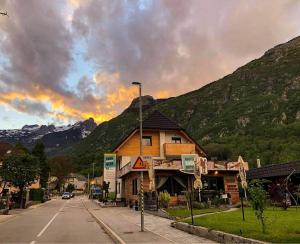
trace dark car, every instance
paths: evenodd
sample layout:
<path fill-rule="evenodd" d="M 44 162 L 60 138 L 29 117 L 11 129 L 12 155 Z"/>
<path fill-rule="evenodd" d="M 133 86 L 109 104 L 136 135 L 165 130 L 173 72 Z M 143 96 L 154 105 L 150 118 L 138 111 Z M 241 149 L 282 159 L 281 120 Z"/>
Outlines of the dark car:
<path fill-rule="evenodd" d="M 70 199 L 71 198 L 71 194 L 68 192 L 64 192 L 62 196 L 62 199 Z"/>

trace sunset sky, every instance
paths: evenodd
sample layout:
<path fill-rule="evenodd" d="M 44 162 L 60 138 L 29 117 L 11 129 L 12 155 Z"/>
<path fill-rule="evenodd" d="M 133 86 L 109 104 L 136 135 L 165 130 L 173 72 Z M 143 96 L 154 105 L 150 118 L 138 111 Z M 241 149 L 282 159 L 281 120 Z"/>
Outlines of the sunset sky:
<path fill-rule="evenodd" d="M 240 66 L 255 58 L 260 57 L 266 50 L 300 35 L 300 1 L 296 0 L 181 0 L 143 0 L 139 1 L 129 0 L 50 0 L 0 0 L 0 11 L 8 11 L 9 17 L 0 15 L 0 129 L 20 128 L 25 124 L 66 124 L 93 117 L 97 123 L 110 119 L 123 111 L 137 95 L 137 88 L 130 85 L 132 81 L 141 81 L 143 85 L 143 93 L 159 98 L 179 95 L 201 87 L 230 73 Z"/>

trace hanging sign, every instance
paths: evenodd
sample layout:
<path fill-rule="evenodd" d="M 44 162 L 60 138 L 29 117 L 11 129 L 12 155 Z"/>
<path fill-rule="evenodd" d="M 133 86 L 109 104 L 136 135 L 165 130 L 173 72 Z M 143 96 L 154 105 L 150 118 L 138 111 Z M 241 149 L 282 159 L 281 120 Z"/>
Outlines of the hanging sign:
<path fill-rule="evenodd" d="M 109 186 L 109 192 L 115 192 L 116 171 L 116 154 L 104 154 L 104 166 L 103 179 Z"/>
<path fill-rule="evenodd" d="M 183 154 L 181 155 L 183 171 L 185 171 L 193 173 L 194 171 L 195 162 L 197 155 L 195 154 Z"/>

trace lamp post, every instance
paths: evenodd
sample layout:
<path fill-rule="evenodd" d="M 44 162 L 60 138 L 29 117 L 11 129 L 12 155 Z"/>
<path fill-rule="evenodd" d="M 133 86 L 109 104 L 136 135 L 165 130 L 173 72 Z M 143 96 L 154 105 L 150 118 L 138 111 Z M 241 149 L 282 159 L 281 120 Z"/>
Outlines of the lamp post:
<path fill-rule="evenodd" d="M 142 160 L 143 151 L 142 138 L 143 135 L 142 132 L 142 84 L 139 82 L 132 82 L 132 85 L 136 85 L 139 86 L 139 114 L 140 140 L 140 156 Z M 144 181 L 143 176 L 143 171 L 140 171 L 140 199 L 141 217 L 141 232 L 145 231 L 144 230 L 144 192 L 143 185 Z"/>

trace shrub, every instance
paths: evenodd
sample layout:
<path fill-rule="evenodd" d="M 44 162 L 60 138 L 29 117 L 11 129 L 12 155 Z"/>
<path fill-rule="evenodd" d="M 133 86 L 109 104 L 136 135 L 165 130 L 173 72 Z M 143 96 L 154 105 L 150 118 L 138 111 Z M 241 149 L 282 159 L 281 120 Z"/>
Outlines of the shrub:
<path fill-rule="evenodd" d="M 35 201 L 41 201 L 41 202 L 43 201 L 44 191 L 44 190 L 40 188 L 38 189 L 30 189 L 29 198 L 30 200 Z"/>
<path fill-rule="evenodd" d="M 171 198 L 169 193 L 166 191 L 162 192 L 160 192 L 159 195 L 158 200 L 159 198 L 159 202 L 163 208 L 168 208 L 169 203 Z"/>
<path fill-rule="evenodd" d="M 267 204 L 267 193 L 264 189 L 263 185 L 264 181 L 262 180 L 252 180 L 249 185 L 250 201 L 255 214 L 257 218 L 260 222 L 262 227 L 262 232 L 265 233 L 266 231 L 266 223 L 264 213 L 265 208 Z"/>
<path fill-rule="evenodd" d="M 203 209 L 208 208 L 208 207 L 207 203 L 205 203 L 194 201 L 193 204 L 193 208 L 198 209 Z"/>

